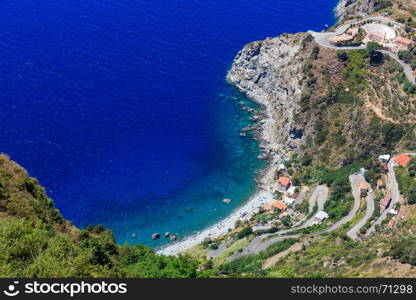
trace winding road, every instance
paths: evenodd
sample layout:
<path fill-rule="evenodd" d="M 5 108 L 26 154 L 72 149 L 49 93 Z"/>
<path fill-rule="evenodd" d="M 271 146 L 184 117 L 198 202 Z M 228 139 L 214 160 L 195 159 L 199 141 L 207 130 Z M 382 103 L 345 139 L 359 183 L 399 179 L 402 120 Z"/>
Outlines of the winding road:
<path fill-rule="evenodd" d="M 383 50 L 379 51 L 381 52 L 388 55 L 393 59 L 397 61 L 403 68 L 405 74 L 408 79 L 412 84 L 416 84 L 416 79 L 413 73 L 413 71 L 411 67 L 400 59 L 397 55 L 390 52 Z"/>
<path fill-rule="evenodd" d="M 361 219 L 360 219 L 358 223 L 347 232 L 347 236 L 353 240 L 356 241 L 359 239 L 358 236 L 359 231 L 366 223 L 372 216 L 375 208 L 374 197 L 373 191 L 370 189 L 366 197 L 366 212 L 365 216 Z M 354 197 L 358 197 L 361 198 L 360 196 L 362 195 L 354 193 L 353 192 Z M 364 180 L 365 183 L 368 184 L 368 182 Z M 360 201 L 360 199 L 357 200 Z"/>
<path fill-rule="evenodd" d="M 252 240 L 242 252 L 229 257 L 228 261 L 232 261 L 244 255 L 255 254 L 265 250 L 270 246 L 277 242 L 290 238 L 297 238 L 303 235 L 299 234 L 283 236 L 282 234 L 299 229 L 305 228 L 313 224 L 315 215 L 306 221 L 302 226 L 278 232 L 278 235 L 270 238 L 271 234 L 267 234 L 256 237 Z M 349 178 L 352 189 L 352 192 L 354 196 L 354 202 L 353 207 L 347 215 L 337 222 L 326 229 L 318 233 L 312 234 L 310 235 L 318 235 L 336 230 L 338 228 L 351 220 L 357 213 L 359 209 L 361 200 L 359 184 L 362 182 L 366 182 L 364 177 L 361 175 L 351 175 Z M 314 192 L 316 198 L 319 195 L 318 202 L 318 206 L 325 203 L 328 197 L 328 191 L 327 186 L 318 186 Z M 323 187 L 325 187 L 327 193 L 323 192 Z M 324 196 L 327 198 L 323 200 Z"/>
<path fill-rule="evenodd" d="M 325 203 L 328 199 L 329 195 L 329 190 L 327 186 L 323 185 L 318 185 L 315 189 L 309 200 L 310 213 L 313 211 L 313 207 L 316 203 L 318 205 L 318 209 L 313 216 L 312 216 L 301 225 L 299 226 L 284 230 L 271 234 L 264 234 L 256 237 L 244 248 L 242 252 L 229 257 L 229 261 L 234 260 L 244 255 L 258 253 L 265 250 L 270 246 L 277 242 L 290 238 L 295 238 L 301 236 L 301 234 L 289 235 L 283 235 L 295 230 L 297 230 L 309 227 L 313 225 L 315 221 L 316 216 L 319 211 L 323 210 Z"/>
<path fill-rule="evenodd" d="M 324 185 L 317 186 L 309 199 L 309 213 L 312 213 L 314 205 L 317 204 L 318 208 L 317 212 L 311 217 L 302 224 L 302 225 L 288 229 L 280 231 L 276 233 L 269 233 L 263 234 L 254 238 L 246 247 L 242 252 L 232 256 L 233 260 L 244 255 L 261 252 L 271 245 L 279 241 L 293 236 L 281 236 L 291 231 L 305 228 L 313 225 L 316 214 L 320 211 L 323 210 L 325 202 L 328 200 L 329 193 L 329 189 Z M 214 258 L 218 256 L 222 253 L 227 249 L 226 242 L 224 242 L 217 249 L 209 251 L 207 255 L 208 258 Z M 271 236 L 273 237 L 265 241 L 262 240 L 266 239 Z M 279 236 L 275 236 L 277 234 Z"/>
<path fill-rule="evenodd" d="M 323 47 L 335 50 L 354 50 L 365 49 L 367 45 L 353 46 L 344 46 L 346 47 L 332 45 L 329 41 L 329 38 L 343 33 L 352 25 L 362 24 L 367 21 L 377 21 L 382 23 L 387 24 L 391 23 L 397 26 L 404 27 L 404 25 L 402 24 L 383 17 L 370 17 L 359 21 L 343 24 L 336 28 L 334 32 L 317 32 L 309 30 L 308 32 L 312 35 L 317 43 Z M 379 51 L 386 55 L 388 55 L 395 60 L 403 67 L 405 75 L 412 84 L 416 84 L 416 79 L 410 66 L 401 60 L 399 58 L 396 54 L 383 50 Z"/>
<path fill-rule="evenodd" d="M 300 226 L 278 232 L 274 234 L 265 234 L 255 237 L 242 251 L 229 257 L 227 261 L 232 261 L 245 255 L 260 253 L 277 242 L 290 238 L 297 238 L 304 235 L 300 234 L 284 235 L 286 233 L 311 226 L 314 222 L 315 214 Z M 310 236 L 319 235 L 333 231 L 352 220 L 359 210 L 361 202 L 360 182 L 368 183 L 362 175 L 354 174 L 349 177 L 354 199 L 354 203 L 352 208 L 347 215 L 337 222 L 326 229 L 320 232 L 313 234 L 308 235 Z M 358 239 L 358 232 L 372 216 L 375 209 L 374 196 L 373 192 L 371 188 L 366 198 L 366 212 L 364 217 L 360 219 L 358 223 L 347 232 L 347 236 L 356 242 Z M 392 200 L 389 208 L 393 207 L 400 199 L 400 193 L 394 170 L 394 161 L 390 160 L 388 164 L 388 183 L 392 197 Z M 326 186 L 321 185 L 316 187 L 309 200 L 310 205 L 318 204 L 318 211 L 322 210 L 324 205 L 327 200 L 330 192 Z M 366 237 L 375 231 L 375 226 L 380 224 L 387 217 L 388 209 L 386 209 L 380 217 L 374 222 L 365 235 Z M 209 253 L 209 257 L 213 257 L 223 252 L 226 248 L 225 244 L 220 246 L 221 250 Z M 408 153 L 406 154 L 416 156 L 416 153 Z"/>
<path fill-rule="evenodd" d="M 392 199 L 390 204 L 388 208 L 387 207 L 378 219 L 377 219 L 367 231 L 365 235 L 367 237 L 371 235 L 375 230 L 375 227 L 380 224 L 386 219 L 389 209 L 393 207 L 395 203 L 399 202 L 400 198 L 400 193 L 398 183 L 395 175 L 394 168 L 394 161 L 395 160 L 391 159 L 388 164 L 388 184 L 389 186 Z"/>
<path fill-rule="evenodd" d="M 348 214 L 338 221 L 326 229 L 321 232 L 320 234 L 329 232 L 333 231 L 343 225 L 352 220 L 357 213 L 360 207 L 361 200 L 360 197 L 360 190 L 359 185 L 361 182 L 365 182 L 365 178 L 361 175 L 350 175 L 349 179 L 351 184 L 352 192 L 354 199 L 353 207 L 349 212 Z"/>
<path fill-rule="evenodd" d="M 309 213 L 310 215 L 313 211 L 314 206 L 317 204 L 318 208 L 314 215 L 303 223 L 303 224 L 297 227 L 286 230 L 285 230 L 278 232 L 278 234 L 282 234 L 298 229 L 302 229 L 310 226 L 313 225 L 314 219 L 318 212 L 323 210 L 324 208 L 325 203 L 328 199 L 329 193 L 329 188 L 324 185 L 320 185 L 316 187 L 309 200 Z"/>

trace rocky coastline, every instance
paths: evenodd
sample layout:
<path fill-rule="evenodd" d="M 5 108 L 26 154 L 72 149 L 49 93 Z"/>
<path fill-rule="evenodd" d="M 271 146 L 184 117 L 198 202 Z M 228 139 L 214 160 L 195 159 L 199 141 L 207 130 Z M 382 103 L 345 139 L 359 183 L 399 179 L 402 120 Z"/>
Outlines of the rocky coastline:
<path fill-rule="evenodd" d="M 278 163 L 288 158 L 288 152 L 297 150 L 302 142 L 302 136 L 294 136 L 292 132 L 303 132 L 305 124 L 299 124 L 295 116 L 300 109 L 303 85 L 303 69 L 305 62 L 311 55 L 311 48 L 307 45 L 308 33 L 297 33 L 295 34 L 283 34 L 279 36 L 247 44 L 236 56 L 226 78 L 228 82 L 236 88 L 249 99 L 262 107 L 261 111 L 255 115 L 256 121 L 254 126 L 243 129 L 242 134 L 251 129 L 259 143 L 262 154 L 259 158 L 268 160 L 268 166 L 261 171 L 257 179 L 257 192 L 250 200 L 224 220 L 192 236 L 157 249 L 157 254 L 175 255 L 183 252 L 199 244 L 206 238 L 217 238 L 226 234 L 233 229 L 236 221 L 242 218 L 250 218 L 268 197 L 273 197 L 272 190 L 275 183 L 274 176 Z M 335 10 L 338 19 L 342 20 L 351 13 L 358 14 L 370 12 L 374 5 L 373 0 L 341 0 Z"/>
<path fill-rule="evenodd" d="M 260 159 L 268 160 L 268 166 L 260 172 L 256 179 L 257 191 L 251 199 L 222 221 L 194 235 L 166 246 L 157 249 L 157 253 L 167 255 L 175 255 L 185 251 L 200 243 L 206 238 L 217 238 L 226 234 L 233 229 L 236 221 L 240 219 L 249 219 L 257 210 L 262 205 L 273 196 L 272 190 L 275 183 L 274 175 L 278 164 L 282 159 L 286 159 L 286 152 L 296 149 L 298 140 L 290 137 L 290 132 L 296 125 L 293 120 L 293 116 L 299 108 L 299 103 L 301 96 L 301 69 L 304 61 L 309 54 L 302 47 L 302 41 L 307 35 L 303 33 L 292 35 L 284 35 L 248 44 L 238 53 L 227 75 L 227 81 L 234 86 L 249 99 L 261 106 L 261 110 L 254 116 L 257 124 L 245 130 L 252 130 L 262 152 Z"/>

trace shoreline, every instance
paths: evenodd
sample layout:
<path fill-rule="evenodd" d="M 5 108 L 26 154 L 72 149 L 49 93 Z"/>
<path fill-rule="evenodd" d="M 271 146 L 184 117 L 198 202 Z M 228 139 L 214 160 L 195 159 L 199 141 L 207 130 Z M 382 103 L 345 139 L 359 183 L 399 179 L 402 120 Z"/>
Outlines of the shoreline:
<path fill-rule="evenodd" d="M 207 238 L 219 238 L 235 228 L 235 224 L 237 220 L 249 220 L 258 210 L 262 206 L 273 198 L 272 188 L 275 183 L 274 176 L 277 167 L 277 163 L 283 158 L 279 151 L 281 147 L 273 137 L 275 133 L 274 127 L 276 123 L 272 111 L 273 109 L 270 103 L 259 101 L 250 97 L 244 93 L 242 93 L 248 100 L 261 106 L 260 113 L 256 114 L 259 118 L 256 128 L 252 131 L 259 143 L 259 148 L 262 154 L 267 156 L 267 166 L 260 171 L 256 181 L 256 192 L 245 202 L 241 206 L 237 208 L 227 217 L 195 234 L 173 243 L 165 245 L 155 249 L 156 254 L 169 255 L 178 255 L 201 243 Z M 231 82 L 230 84 L 235 87 Z"/>
<path fill-rule="evenodd" d="M 184 252 L 201 243 L 207 238 L 217 238 L 225 234 L 234 229 L 235 222 L 241 218 L 248 219 L 269 199 L 273 198 L 272 188 L 275 183 L 274 176 L 278 163 L 285 158 L 286 153 L 282 152 L 284 148 L 277 141 L 276 135 L 278 134 L 275 125 L 279 122 L 274 118 L 273 109 L 273 104 L 262 98 L 256 98 L 254 94 L 250 95 L 250 93 L 232 82 L 229 78 L 227 73 L 227 82 L 238 90 L 249 100 L 261 106 L 263 109 L 259 116 L 259 121 L 253 132 L 259 143 L 259 147 L 264 156 L 266 154 L 268 165 L 260 173 L 258 177 L 257 190 L 251 198 L 225 218 L 211 226 L 195 234 L 173 243 L 155 249 L 156 254 L 171 255 L 176 255 Z M 335 24 L 338 23 L 342 9 L 345 0 L 339 0 L 336 5 L 333 11 L 336 18 Z"/>

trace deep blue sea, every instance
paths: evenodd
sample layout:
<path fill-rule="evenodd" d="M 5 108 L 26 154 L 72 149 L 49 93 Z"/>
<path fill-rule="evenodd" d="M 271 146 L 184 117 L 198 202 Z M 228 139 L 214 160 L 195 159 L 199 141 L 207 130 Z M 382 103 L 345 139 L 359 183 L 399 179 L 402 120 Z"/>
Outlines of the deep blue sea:
<path fill-rule="evenodd" d="M 264 166 L 264 162 L 257 160 L 258 146 L 250 137 L 240 138 L 239 131 L 250 122 L 250 115 L 241 111 L 239 101 L 248 101 L 225 83 L 225 76 L 235 55 L 246 43 L 287 32 L 325 29 L 325 24 L 332 25 L 335 20 L 332 12 L 338 0 L 174 0 L 96 0 L 80 1 L 58 0 L 2 0 L 0 6 L 0 151 L 8 154 L 39 180 L 64 216 L 78 226 L 101 223 L 113 230 L 118 242 L 141 243 L 157 247 L 168 240 L 150 241 L 151 233 L 169 231 L 184 236 L 218 221 L 248 199 L 255 189 L 255 173 Z M 228 205 L 221 202 L 225 197 L 233 200 Z"/>

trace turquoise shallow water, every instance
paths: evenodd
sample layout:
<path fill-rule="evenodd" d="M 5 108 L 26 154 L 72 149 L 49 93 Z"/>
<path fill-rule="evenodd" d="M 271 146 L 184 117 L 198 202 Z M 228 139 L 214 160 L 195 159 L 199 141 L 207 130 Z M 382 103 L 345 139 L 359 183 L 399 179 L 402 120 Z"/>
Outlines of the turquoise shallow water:
<path fill-rule="evenodd" d="M 43 184 L 64 216 L 78 226 L 101 223 L 113 230 L 118 242 L 142 243 L 152 246 L 159 246 L 168 240 L 151 241 L 152 232 L 177 232 L 181 237 L 219 221 L 251 196 L 254 190 L 256 172 L 265 165 L 257 159 L 258 151 L 256 144 L 249 138 L 239 138 L 240 129 L 247 125 L 249 116 L 239 110 L 239 102 L 228 99 L 239 95 L 223 81 L 235 55 L 246 43 L 282 33 L 321 29 L 335 21 L 332 12 L 337 0 L 267 0 L 263 1 L 233 0 L 122 1 L 96 0 L 74 2 L 61 0 L 4 0 L 0 13 L 0 45 L 1 49 L 0 72 L 0 98 L 2 105 L 0 112 L 0 149 L 22 165 Z M 220 202 L 225 198 L 233 199 L 229 205 Z"/>
<path fill-rule="evenodd" d="M 218 166 L 215 170 L 208 170 L 196 176 L 186 185 L 168 197 L 160 199 L 160 204 L 151 206 L 149 210 L 140 213 L 150 217 L 148 218 L 141 218 L 136 215 L 137 210 L 133 209 L 122 218 L 109 215 L 108 220 L 113 228 L 124 228 L 121 232 L 116 230 L 117 237 L 121 240 L 126 240 L 132 243 L 136 240 L 131 237 L 132 233 L 145 236 L 144 240 L 149 243 L 148 239 L 152 233 L 157 232 L 162 234 L 166 232 L 179 233 L 180 238 L 184 237 L 209 226 L 225 217 L 253 194 L 256 188 L 254 179 L 259 171 L 267 164 L 257 158 L 259 151 L 257 142 L 252 139 L 253 135 L 249 133 L 247 137 L 242 138 L 239 134 L 241 129 L 254 123 L 249 118 L 253 115 L 244 110 L 240 110 L 240 102 L 244 102 L 244 105 L 258 110 L 257 106 L 233 89 L 225 83 L 217 96 L 218 107 L 210 113 L 212 122 L 217 125 L 210 140 L 212 146 L 219 154 L 212 163 Z M 156 241 L 152 241 L 152 245 L 160 245 L 166 243 L 166 238 Z M 221 202 L 226 197 L 233 201 L 228 204 Z M 149 218 L 153 219 L 152 224 L 147 223 Z M 179 205 L 176 199 L 182 199 Z"/>

